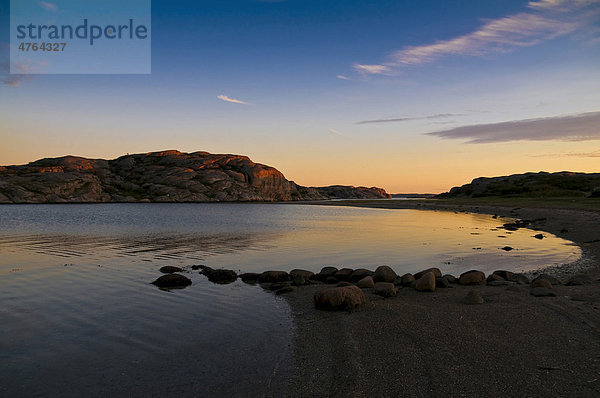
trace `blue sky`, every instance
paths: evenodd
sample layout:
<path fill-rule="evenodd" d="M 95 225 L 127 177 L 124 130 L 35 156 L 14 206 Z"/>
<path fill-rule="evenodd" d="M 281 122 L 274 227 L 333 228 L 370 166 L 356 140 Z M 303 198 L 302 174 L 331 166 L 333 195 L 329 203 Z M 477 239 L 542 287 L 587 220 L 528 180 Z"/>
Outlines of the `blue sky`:
<path fill-rule="evenodd" d="M 68 154 L 109 158 L 128 153 L 167 149 L 237 153 L 279 168 L 287 177 L 305 185 L 345 184 L 382 186 L 391 191 L 442 191 L 478 176 L 545 170 L 599 171 L 600 51 L 600 0 L 477 1 L 335 1 L 290 0 L 152 1 L 152 74 L 146 75 L 8 75 L 5 70 L 0 84 L 1 164 L 25 163 L 38 158 Z M 0 0 L 3 64 L 8 61 L 8 0 Z M 38 3 L 53 4 L 60 12 L 61 0 Z"/>

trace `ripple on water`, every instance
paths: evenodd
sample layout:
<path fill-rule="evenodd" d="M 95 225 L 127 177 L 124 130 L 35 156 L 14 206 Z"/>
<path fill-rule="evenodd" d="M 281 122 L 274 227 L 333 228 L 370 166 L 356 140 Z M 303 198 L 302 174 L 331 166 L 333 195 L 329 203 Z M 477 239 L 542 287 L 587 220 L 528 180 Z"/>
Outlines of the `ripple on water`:
<path fill-rule="evenodd" d="M 5 395 L 22 395 L 78 396 L 92 391 L 96 394 L 147 395 L 149 391 L 158 396 L 175 393 L 184 393 L 208 396 L 266 392 L 269 383 L 281 383 L 291 358 L 290 348 L 292 323 L 288 307 L 282 300 L 255 287 L 236 282 L 230 285 L 213 285 L 198 273 L 190 274 L 194 284 L 187 289 L 168 292 L 157 289 L 148 283 L 159 275 L 155 269 L 109 268 L 74 265 L 5 275 L 2 279 L 0 320 L 3 326 L 0 350 L 3 359 L 0 365 L 0 391 Z"/>

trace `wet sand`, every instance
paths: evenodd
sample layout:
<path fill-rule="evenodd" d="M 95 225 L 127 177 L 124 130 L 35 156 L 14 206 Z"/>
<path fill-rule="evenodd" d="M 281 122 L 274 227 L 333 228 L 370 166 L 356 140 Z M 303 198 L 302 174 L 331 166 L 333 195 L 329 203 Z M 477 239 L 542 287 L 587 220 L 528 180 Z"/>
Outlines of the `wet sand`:
<path fill-rule="evenodd" d="M 533 297 L 528 286 L 458 286 L 429 293 L 421 293 L 409 288 L 400 289 L 396 297 L 383 299 L 366 290 L 368 303 L 353 313 L 317 311 L 311 297 L 324 286 L 303 287 L 285 296 L 292 309 L 296 325 L 294 373 L 287 387 L 286 396 L 337 396 L 341 397 L 386 396 L 462 396 L 473 397 L 490 396 L 558 396 L 593 397 L 600 396 L 600 234 L 600 213 L 587 211 L 531 208 L 520 209 L 488 206 L 463 206 L 405 201 L 362 201 L 331 204 L 373 207 L 431 209 L 476 212 L 523 219 L 542 219 L 531 226 L 570 240 L 581 246 L 584 255 L 577 262 L 545 270 L 565 281 L 573 274 L 584 272 L 593 278 L 593 284 L 578 286 L 554 286 L 555 297 Z M 467 305 L 460 302 L 473 289 L 479 290 L 486 303 L 479 305 Z"/>

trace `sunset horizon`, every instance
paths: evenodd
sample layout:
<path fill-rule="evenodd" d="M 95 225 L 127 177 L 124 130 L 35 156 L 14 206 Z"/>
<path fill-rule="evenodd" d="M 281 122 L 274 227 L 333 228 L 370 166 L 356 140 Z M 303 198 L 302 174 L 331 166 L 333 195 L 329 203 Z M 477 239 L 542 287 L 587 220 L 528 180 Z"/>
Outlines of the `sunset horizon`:
<path fill-rule="evenodd" d="M 21 63 L 19 75 L 3 70 L 0 100 L 3 144 L 0 153 L 3 165 L 22 164 L 42 158 L 72 155 L 93 158 L 114 158 L 124 154 L 175 148 L 180 151 L 243 154 L 255 161 L 275 167 L 289 179 L 310 187 L 336 184 L 384 187 L 389 192 L 442 192 L 478 177 L 542 171 L 596 172 L 600 155 L 600 71 L 599 1 L 587 0 L 554 0 L 491 2 L 449 6 L 434 0 L 407 5 L 403 2 L 273 1 L 248 0 L 235 2 L 235 9 L 221 2 L 152 2 L 152 74 L 143 75 L 45 74 L 44 65 Z M 55 21 L 70 2 L 31 2 L 42 20 Z M 5 30 L 2 48 L 6 62 L 11 45 Z M 8 0 L 3 0 L 0 16 L 8 26 Z M 106 45 L 99 38 L 93 48 Z"/>

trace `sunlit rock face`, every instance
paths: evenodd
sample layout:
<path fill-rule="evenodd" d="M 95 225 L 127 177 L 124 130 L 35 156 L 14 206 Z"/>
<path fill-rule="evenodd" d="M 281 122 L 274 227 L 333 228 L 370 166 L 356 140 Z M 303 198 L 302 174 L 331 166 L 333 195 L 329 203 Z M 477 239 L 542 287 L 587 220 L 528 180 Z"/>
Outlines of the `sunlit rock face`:
<path fill-rule="evenodd" d="M 288 180 L 276 168 L 252 162 L 247 156 L 220 154 L 212 154 L 205 152 L 184 153 L 172 150 L 142 154 L 125 155 L 113 160 L 93 159 L 71 156 L 42 159 L 25 165 L 0 167 L 0 203 L 70 203 L 121 202 L 169 202 L 272 201 L 316 200 L 336 198 L 386 198 L 390 196 L 381 188 L 373 188 L 338 186 L 319 188 L 300 186 Z"/>

